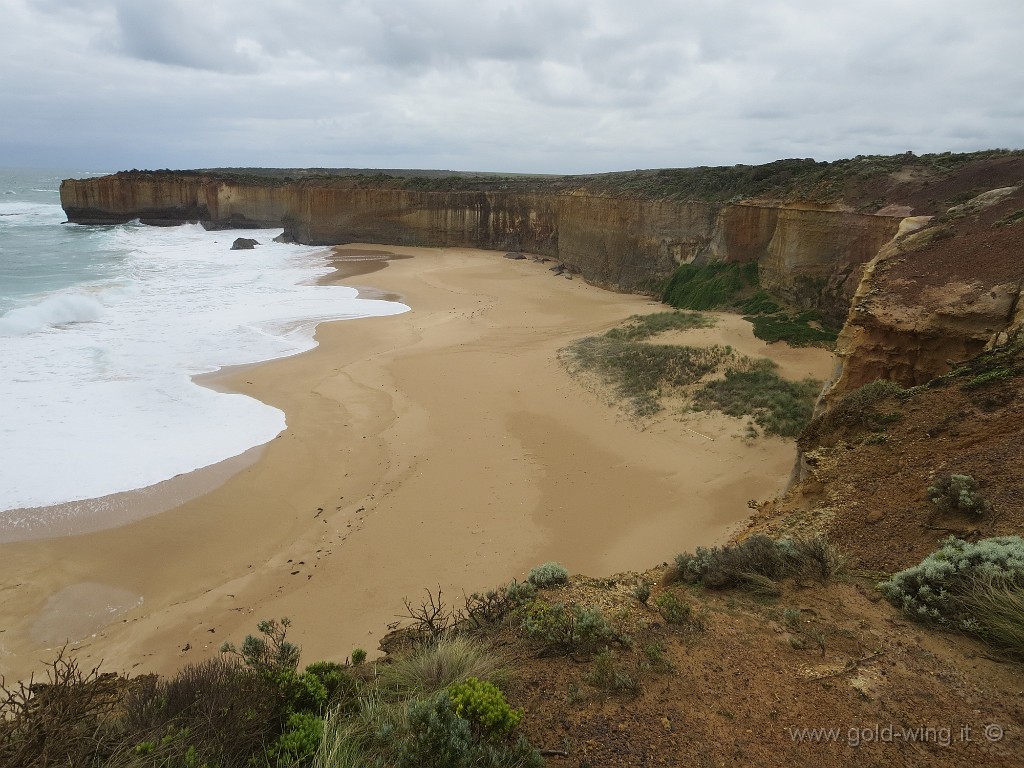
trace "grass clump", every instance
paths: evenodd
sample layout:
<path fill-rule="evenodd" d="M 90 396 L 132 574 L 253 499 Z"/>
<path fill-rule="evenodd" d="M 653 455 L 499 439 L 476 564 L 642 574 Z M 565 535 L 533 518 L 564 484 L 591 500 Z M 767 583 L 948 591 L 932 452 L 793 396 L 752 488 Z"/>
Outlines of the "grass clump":
<path fill-rule="evenodd" d="M 1017 658 L 1024 658 L 1024 539 L 1018 536 L 993 537 L 973 543 L 951 536 L 940 542 L 940 548 L 917 565 L 899 572 L 878 584 L 878 588 L 891 603 L 913 619 L 945 628 L 958 630 L 975 635 Z"/>
<path fill-rule="evenodd" d="M 736 544 L 710 548 L 698 547 L 693 554 L 683 553 L 674 558 L 675 579 L 712 588 L 738 587 L 755 591 L 762 590 L 765 584 L 763 578 L 775 581 L 788 577 L 815 577 L 824 581 L 840 573 L 844 564 L 844 559 L 837 550 L 822 537 L 793 540 L 785 539 L 775 540 L 759 534 Z"/>
<path fill-rule="evenodd" d="M 696 312 L 688 312 L 673 311 L 656 313 L 645 315 L 635 315 L 631 317 L 621 325 L 608 331 L 605 335 L 606 338 L 622 341 L 643 341 L 661 333 L 710 327 L 715 323 L 711 318 Z"/>
<path fill-rule="evenodd" d="M 998 228 L 1013 225 L 1024 221 L 1024 209 L 1019 209 L 1005 216 L 992 224 L 992 228 Z"/>
<path fill-rule="evenodd" d="M 964 609 L 976 622 L 979 634 L 992 646 L 1012 657 L 1024 661 L 1024 586 L 1004 578 L 982 578 L 974 581 L 970 589 L 960 599 Z"/>
<path fill-rule="evenodd" d="M 625 671 L 615 660 L 615 655 L 611 649 L 605 649 L 594 657 L 593 665 L 585 680 L 594 687 L 608 691 L 638 694 L 641 689 L 640 674 L 642 670 L 638 668 L 635 672 Z"/>
<path fill-rule="evenodd" d="M 556 562 L 549 562 L 542 565 L 532 568 L 529 573 L 527 579 L 528 583 L 537 588 L 545 588 L 563 585 L 568 583 L 569 575 L 568 571 L 563 566 Z"/>
<path fill-rule="evenodd" d="M 568 366 L 570 373 L 592 372 L 612 387 L 617 397 L 629 402 L 636 416 L 649 416 L 661 409 L 660 398 L 664 392 L 694 384 L 717 369 L 734 355 L 731 349 L 715 345 L 708 347 L 696 347 L 649 343 L 611 338 L 606 336 L 582 338 L 560 352 L 560 358 Z"/>
<path fill-rule="evenodd" d="M 693 399 L 694 407 L 699 410 L 716 409 L 735 417 L 750 415 L 766 433 L 789 437 L 796 436 L 810 420 L 814 402 L 821 387 L 821 381 L 809 379 L 799 382 L 788 381 L 778 375 L 776 363 L 769 360 L 758 360 L 745 369 L 734 368 L 727 371 L 724 379 L 709 382 L 696 392 Z"/>
<path fill-rule="evenodd" d="M 387 695 L 404 697 L 429 696 L 447 689 L 453 684 L 471 677 L 483 680 L 500 680 L 506 673 L 505 665 L 500 658 L 480 643 L 460 635 L 445 635 L 426 643 L 380 669 L 378 679 L 378 688 Z"/>

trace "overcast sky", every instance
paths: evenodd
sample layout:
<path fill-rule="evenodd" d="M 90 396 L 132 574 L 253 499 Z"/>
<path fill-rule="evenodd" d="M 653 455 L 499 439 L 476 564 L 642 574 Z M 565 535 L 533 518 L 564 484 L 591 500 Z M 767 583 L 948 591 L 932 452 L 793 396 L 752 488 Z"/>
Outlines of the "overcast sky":
<path fill-rule="evenodd" d="M 862 154 L 1024 148 L 1024 0 L 506 0 L 0 0 L 0 166 L 100 169 L 235 166 L 429 168 L 522 172 L 583 173 L 639 168 L 758 163 L 794 156 L 828 160 Z"/>

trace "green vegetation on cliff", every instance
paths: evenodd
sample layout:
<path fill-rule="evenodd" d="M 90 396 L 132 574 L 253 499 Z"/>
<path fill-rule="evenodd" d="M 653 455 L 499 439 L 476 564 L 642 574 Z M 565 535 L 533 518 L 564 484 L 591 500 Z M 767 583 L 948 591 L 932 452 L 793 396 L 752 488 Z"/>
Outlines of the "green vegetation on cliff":
<path fill-rule="evenodd" d="M 821 162 L 809 158 L 776 160 L 767 164 L 639 170 L 581 175 L 514 174 L 495 172 L 473 172 L 444 170 L 321 168 L 292 169 L 220 168 L 184 171 L 131 171 L 125 173 L 150 174 L 202 175 L 244 183 L 271 185 L 295 182 L 326 183 L 369 188 L 393 188 L 435 192 L 511 191 L 586 194 L 718 203 L 758 199 L 791 202 L 831 203 L 841 199 L 869 211 L 883 206 L 884 190 L 876 189 L 880 181 L 888 185 L 901 175 L 938 178 L 946 177 L 972 164 L 1024 157 L 1024 151 L 998 149 L 969 153 L 873 155 Z"/>
<path fill-rule="evenodd" d="M 819 313 L 812 310 L 788 310 L 776 299 L 759 287 L 758 266 L 756 262 L 736 263 L 717 262 L 703 265 L 681 264 L 668 280 L 662 291 L 662 301 L 678 309 L 703 310 L 718 309 L 740 311 L 745 314 L 745 319 L 752 323 L 755 336 L 769 343 L 783 341 L 793 346 L 832 346 L 838 335 L 838 329 L 826 327 Z"/>

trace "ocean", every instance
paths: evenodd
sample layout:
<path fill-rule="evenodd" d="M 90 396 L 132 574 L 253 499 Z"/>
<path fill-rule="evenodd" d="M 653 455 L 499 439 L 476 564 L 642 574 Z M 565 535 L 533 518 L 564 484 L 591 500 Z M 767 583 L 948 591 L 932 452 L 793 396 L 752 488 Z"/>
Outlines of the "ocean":
<path fill-rule="evenodd" d="M 314 329 L 322 321 L 396 314 L 409 309 L 401 303 L 359 298 L 355 288 L 317 285 L 317 279 L 331 271 L 326 249 L 272 242 L 281 230 L 205 231 L 198 224 L 161 228 L 140 225 L 90 226 L 67 224 L 58 198 L 61 179 L 97 175 L 91 172 L 0 169 L 0 542 L 46 521 L 38 508 L 59 506 L 61 516 L 74 515 L 75 503 L 145 487 L 239 455 L 274 438 L 287 426 L 283 412 L 244 395 L 218 392 L 196 384 L 192 377 L 228 366 L 253 363 L 301 353 L 315 346 Z M 241 235 L 261 242 L 254 250 L 230 251 L 231 242 Z"/>

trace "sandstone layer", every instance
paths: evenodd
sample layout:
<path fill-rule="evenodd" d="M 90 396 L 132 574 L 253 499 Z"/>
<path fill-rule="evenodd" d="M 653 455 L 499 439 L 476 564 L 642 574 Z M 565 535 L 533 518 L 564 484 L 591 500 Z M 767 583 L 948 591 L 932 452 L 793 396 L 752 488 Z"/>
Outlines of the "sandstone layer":
<path fill-rule="evenodd" d="M 818 309 L 836 322 L 844 317 L 862 265 L 895 235 L 901 217 L 749 203 L 736 204 L 639 198 L 561 189 L 422 191 L 393 187 L 351 178 L 273 182 L 221 177 L 208 173 L 130 172 L 92 179 L 64 181 L 60 198 L 70 221 L 83 224 L 120 223 L 135 219 L 161 225 L 195 221 L 214 229 L 280 227 L 297 243 L 331 245 L 359 242 L 412 246 L 457 247 L 526 251 L 560 259 L 568 269 L 594 284 L 626 292 L 652 293 L 682 263 L 759 261 L 764 286 L 801 306 Z"/>
<path fill-rule="evenodd" d="M 61 200 L 71 222 L 108 225 L 133 220 L 160 225 L 199 221 L 209 229 L 283 227 L 285 239 L 316 246 L 358 242 L 410 246 L 459 247 L 523 251 L 559 259 L 567 270 L 594 284 L 619 291 L 654 294 L 680 264 L 757 261 L 762 288 L 800 307 L 816 309 L 828 323 L 845 326 L 838 343 L 839 364 L 824 402 L 881 377 L 909 386 L 926 382 L 1006 336 L 1020 324 L 1021 309 L 1024 152 L 996 151 L 963 155 L 862 157 L 831 163 L 791 160 L 760 166 L 642 171 L 581 177 L 497 177 L 408 171 L 407 176 L 349 171 L 135 171 L 62 183 Z"/>

